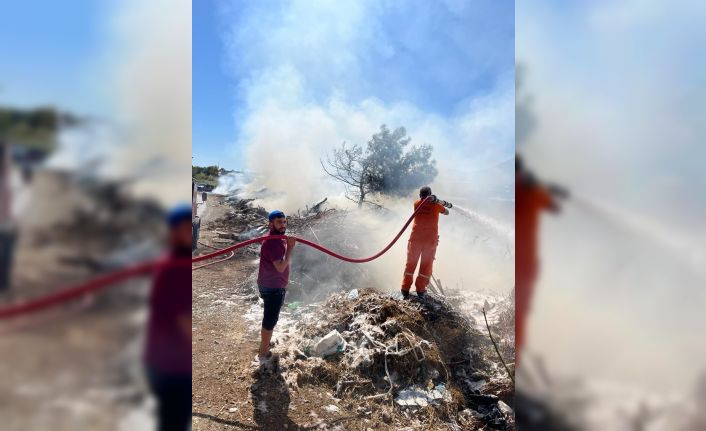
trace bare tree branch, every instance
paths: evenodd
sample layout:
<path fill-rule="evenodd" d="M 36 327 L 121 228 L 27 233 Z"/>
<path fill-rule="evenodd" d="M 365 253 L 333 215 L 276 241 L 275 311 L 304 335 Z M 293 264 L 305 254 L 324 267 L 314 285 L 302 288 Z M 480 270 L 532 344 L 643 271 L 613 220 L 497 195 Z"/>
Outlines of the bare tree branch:
<path fill-rule="evenodd" d="M 503 358 L 499 351 L 498 347 L 492 335 L 487 319 L 485 307 L 482 311 L 487 329 L 491 340 L 496 352 L 506 371 L 513 384 L 515 384 L 515 380 L 513 375 L 510 371 Z"/>

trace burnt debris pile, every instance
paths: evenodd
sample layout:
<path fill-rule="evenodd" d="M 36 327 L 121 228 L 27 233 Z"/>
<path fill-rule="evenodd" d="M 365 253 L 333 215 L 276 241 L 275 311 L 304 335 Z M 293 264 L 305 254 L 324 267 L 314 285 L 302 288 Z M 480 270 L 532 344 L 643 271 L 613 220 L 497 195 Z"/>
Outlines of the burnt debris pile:
<path fill-rule="evenodd" d="M 409 423 L 410 418 L 431 425 L 445 424 L 468 429 L 486 426 L 493 429 L 514 429 L 513 405 L 513 384 L 500 364 L 488 336 L 473 328 L 467 319 L 441 298 L 429 296 L 422 300 L 414 299 L 404 301 L 367 288 L 332 295 L 325 303 L 314 308 L 308 307 L 277 341 L 275 351 L 280 353 L 279 367 L 292 390 L 298 390 L 307 385 L 324 386 L 339 398 L 379 404 L 386 423 Z"/>

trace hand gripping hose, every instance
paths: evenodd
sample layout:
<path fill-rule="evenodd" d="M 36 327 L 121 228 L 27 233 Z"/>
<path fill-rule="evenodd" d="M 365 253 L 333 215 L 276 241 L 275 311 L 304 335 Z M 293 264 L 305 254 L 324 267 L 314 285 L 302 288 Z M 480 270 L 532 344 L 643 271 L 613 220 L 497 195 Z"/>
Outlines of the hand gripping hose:
<path fill-rule="evenodd" d="M 184 260 L 171 260 L 159 259 L 159 260 L 143 263 L 112 273 L 101 276 L 78 285 L 58 290 L 46 296 L 7 306 L 0 309 L 0 320 L 14 317 L 39 310 L 80 297 L 88 293 L 100 290 L 106 287 L 133 277 L 143 275 L 168 266 L 180 266 L 189 263 Z M 397 234 L 387 246 L 377 253 L 371 256 L 362 258 L 354 258 L 341 255 L 311 241 L 295 237 L 297 242 L 307 245 L 340 260 L 353 263 L 366 263 L 378 258 L 384 254 L 396 243 L 423 206 L 430 198 L 425 198 Z M 191 268 L 194 270 L 230 259 L 233 251 L 247 246 L 256 243 L 274 239 L 286 239 L 287 235 L 272 235 L 251 239 L 216 251 L 212 253 L 190 259 L 192 264 L 198 262 L 216 257 L 226 253 L 232 253 L 227 258 Z"/>

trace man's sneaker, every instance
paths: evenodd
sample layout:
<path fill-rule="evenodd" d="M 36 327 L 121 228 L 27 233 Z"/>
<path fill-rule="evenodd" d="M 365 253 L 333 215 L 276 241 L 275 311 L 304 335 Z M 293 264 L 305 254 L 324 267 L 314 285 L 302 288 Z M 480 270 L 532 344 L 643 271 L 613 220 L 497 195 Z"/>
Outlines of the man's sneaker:
<path fill-rule="evenodd" d="M 271 363 L 273 359 L 273 355 L 271 351 L 270 350 L 265 357 L 263 357 L 258 354 L 256 354 L 252 363 L 255 366 L 266 366 Z"/>
<path fill-rule="evenodd" d="M 422 291 L 424 292 L 417 292 L 417 297 L 421 299 L 427 298 L 426 297 L 426 291 Z"/>
<path fill-rule="evenodd" d="M 258 355 L 256 355 L 252 363 L 254 370 L 254 375 L 262 372 L 269 373 L 273 373 L 277 372 L 279 365 L 279 355 L 268 352 L 267 356 L 263 358 Z"/>
<path fill-rule="evenodd" d="M 401 290 L 402 295 L 402 299 L 406 300 L 409 299 L 410 296 L 409 291 Z"/>

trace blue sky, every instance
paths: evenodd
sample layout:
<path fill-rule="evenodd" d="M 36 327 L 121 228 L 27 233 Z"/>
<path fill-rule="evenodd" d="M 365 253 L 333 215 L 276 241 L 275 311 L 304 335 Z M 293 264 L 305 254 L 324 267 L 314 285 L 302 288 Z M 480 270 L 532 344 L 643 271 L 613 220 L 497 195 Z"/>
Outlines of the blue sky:
<path fill-rule="evenodd" d="M 192 2 L 192 130 L 194 161 L 200 164 L 220 164 L 228 167 L 243 168 L 243 123 L 250 109 L 247 98 L 252 97 L 251 84 L 267 71 L 282 65 L 292 66 L 301 78 L 306 101 L 320 105 L 337 93 L 350 104 L 373 98 L 384 104 L 408 103 L 426 112 L 446 116 L 453 114 L 466 99 L 492 91 L 500 75 L 511 73 L 514 62 L 514 6 L 512 1 L 480 0 L 472 2 L 446 0 L 434 5 L 424 1 L 394 2 L 342 2 L 333 10 L 322 1 L 314 8 L 304 10 L 302 22 L 319 19 L 317 29 L 301 36 L 302 28 L 289 22 L 293 13 L 302 14 L 296 1 L 236 2 L 217 0 L 200 0 Z M 7 3 L 0 18 L 0 53 L 3 63 L 0 73 L 0 103 L 19 106 L 54 105 L 77 112 L 95 115 L 110 112 L 111 98 L 105 86 L 111 38 L 109 17 L 116 3 L 79 0 L 68 2 L 29 1 Z M 361 18 L 370 26 L 350 27 L 359 23 L 346 15 Z M 262 27 L 249 31 L 249 26 L 261 20 Z M 331 45 L 320 41 L 335 35 Z"/>
<path fill-rule="evenodd" d="M 289 70 L 296 80 L 298 104 L 325 105 L 333 96 L 352 104 L 373 99 L 384 105 L 407 104 L 428 114 L 448 118 L 465 109 L 470 100 L 492 93 L 503 79 L 512 78 L 514 71 L 514 2 L 493 0 L 428 2 L 424 1 L 392 2 L 325 2 L 311 3 L 294 1 L 232 2 L 210 0 L 193 2 L 193 146 L 196 164 L 219 164 L 228 167 L 243 168 L 243 146 L 247 145 L 243 138 L 243 125 L 263 93 L 257 85 L 277 84 L 281 80 L 267 81 L 267 76 Z"/>
<path fill-rule="evenodd" d="M 89 0 L 75 0 L 64 2 L 28 1 L 4 2 L 0 16 L 0 56 L 2 63 L 0 70 L 0 104 L 26 107 L 50 104 L 82 113 L 94 113 L 105 109 L 105 101 L 102 97 L 96 75 L 98 68 L 96 60 L 101 56 L 101 45 L 105 37 L 105 32 L 102 28 L 106 3 Z"/>
<path fill-rule="evenodd" d="M 234 141 L 235 135 L 233 82 L 226 74 L 223 42 L 221 37 L 222 25 L 217 15 L 216 4 L 213 0 L 201 0 L 192 2 L 192 133 L 193 145 L 194 163 L 202 165 L 218 164 L 223 156 L 222 150 Z"/>

